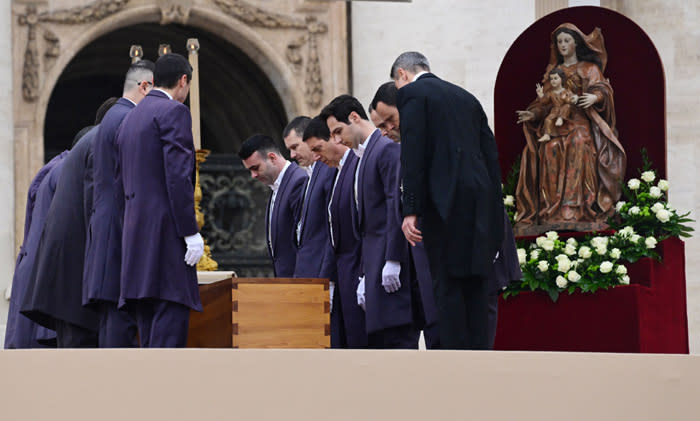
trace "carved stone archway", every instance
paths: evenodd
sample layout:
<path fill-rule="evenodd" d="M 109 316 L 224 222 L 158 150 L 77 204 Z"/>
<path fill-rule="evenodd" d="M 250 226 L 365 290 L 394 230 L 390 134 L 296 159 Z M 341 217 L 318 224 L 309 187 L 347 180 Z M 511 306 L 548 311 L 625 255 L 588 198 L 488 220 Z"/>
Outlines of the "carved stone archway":
<path fill-rule="evenodd" d="M 133 24 L 158 22 L 165 24 L 174 22 L 207 30 L 235 45 L 254 61 L 276 88 L 289 117 L 299 114 L 313 115 L 332 97 L 348 90 L 346 10 L 345 2 L 320 2 L 308 0 L 97 0 L 86 5 L 82 0 L 63 0 L 49 1 L 49 7 L 33 1 L 14 0 L 12 5 L 13 21 L 13 51 L 14 89 L 15 163 L 15 185 L 16 243 L 21 242 L 24 220 L 18 215 L 24 215 L 27 188 L 33 176 L 43 163 L 43 132 L 47 106 L 56 82 L 74 55 L 90 42 L 107 33 Z"/>

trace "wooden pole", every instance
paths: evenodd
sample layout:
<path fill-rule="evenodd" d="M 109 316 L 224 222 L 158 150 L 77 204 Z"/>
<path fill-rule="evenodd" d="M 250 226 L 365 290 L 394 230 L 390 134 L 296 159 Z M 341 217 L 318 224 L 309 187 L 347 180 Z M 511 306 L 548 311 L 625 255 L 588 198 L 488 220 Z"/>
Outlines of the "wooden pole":
<path fill-rule="evenodd" d="M 199 71 L 198 66 L 198 52 L 200 47 L 197 38 L 191 38 L 187 40 L 187 46 L 189 62 L 192 67 L 192 77 L 190 85 L 190 90 L 189 94 L 190 98 L 190 108 L 192 119 L 192 128 L 195 150 L 201 149 L 200 109 Z"/>

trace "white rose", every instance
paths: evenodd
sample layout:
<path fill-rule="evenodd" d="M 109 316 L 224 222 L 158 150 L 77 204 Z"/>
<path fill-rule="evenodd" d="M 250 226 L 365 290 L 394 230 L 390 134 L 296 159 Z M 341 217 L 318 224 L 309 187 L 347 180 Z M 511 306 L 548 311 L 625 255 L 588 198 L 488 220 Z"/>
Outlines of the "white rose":
<path fill-rule="evenodd" d="M 565 289 L 568 284 L 568 283 L 566 279 L 560 275 L 561 276 L 557 276 L 556 280 L 556 284 L 558 287 L 563 289 L 564 287 Z"/>
<path fill-rule="evenodd" d="M 618 265 L 617 270 L 616 268 L 616 273 L 619 275 L 626 275 L 627 273 L 627 268 L 623 265 Z"/>
<path fill-rule="evenodd" d="M 671 216 L 670 212 L 664 209 L 661 209 L 656 212 L 656 217 L 660 222 L 664 223 L 668 222 Z"/>
<path fill-rule="evenodd" d="M 582 258 L 586 259 L 591 257 L 592 253 L 592 252 L 590 248 L 586 246 L 584 246 L 579 249 L 578 255 Z"/>
<path fill-rule="evenodd" d="M 664 205 L 662 204 L 663 203 L 657 202 L 649 209 L 654 213 L 655 213 L 662 209 L 664 209 Z"/>
<path fill-rule="evenodd" d="M 581 278 L 581 276 L 575 271 L 571 271 L 566 275 L 568 279 L 568 280 L 574 283 L 578 282 Z"/>
<path fill-rule="evenodd" d="M 645 238 L 645 244 L 648 249 L 652 249 L 656 247 L 657 243 L 657 240 L 652 236 Z"/>
<path fill-rule="evenodd" d="M 599 246 L 595 248 L 595 250 L 597 254 L 602 256 L 606 254 L 607 252 L 607 246 L 603 244 L 600 244 Z"/>
<path fill-rule="evenodd" d="M 575 238 L 571 237 L 572 238 L 567 239 L 566 244 L 568 245 L 577 246 L 578 244 L 578 243 Z"/>
<path fill-rule="evenodd" d="M 604 237 L 598 236 L 600 237 L 595 237 L 591 240 L 591 244 L 594 248 L 598 247 L 602 245 L 607 246 L 608 242 L 608 237 Z"/>
<path fill-rule="evenodd" d="M 547 238 L 548 239 L 553 241 L 558 239 L 558 233 L 555 231 L 549 231 L 545 233 L 545 234 Z"/>
<path fill-rule="evenodd" d="M 627 226 L 622 229 L 619 231 L 627 235 L 632 235 L 635 233 L 633 227 L 631 226 Z"/>
<path fill-rule="evenodd" d="M 614 259 L 619 259 L 621 256 L 621 250 L 617 248 L 613 248 L 610 253 L 610 257 L 611 257 Z"/>
<path fill-rule="evenodd" d="M 652 198 L 660 198 L 662 194 L 661 190 L 657 187 L 656 186 L 652 186 L 650 189 L 649 193 Z"/>
<path fill-rule="evenodd" d="M 504 199 L 503 198 L 504 204 L 505 206 L 509 206 L 510 207 L 514 206 L 514 197 L 511 195 L 506 195 Z"/>
<path fill-rule="evenodd" d="M 521 265 L 526 263 L 527 258 L 527 254 L 526 250 L 522 248 L 518 248 L 517 250 L 518 260 Z"/>
<path fill-rule="evenodd" d="M 539 258 L 539 250 L 532 250 L 530 254 L 530 258 L 533 260 L 535 260 Z"/>
<path fill-rule="evenodd" d="M 632 206 L 628 211 L 629 214 L 632 215 L 638 215 L 640 212 L 640 208 L 636 206 Z"/>
<path fill-rule="evenodd" d="M 665 192 L 668 190 L 669 186 L 669 185 L 668 181 L 664 179 L 660 179 L 658 183 L 658 186 L 661 191 Z"/>
<path fill-rule="evenodd" d="M 630 236 L 630 241 L 635 244 L 638 243 L 641 238 L 642 237 L 637 234 L 634 234 Z"/>
<path fill-rule="evenodd" d="M 620 284 L 625 285 L 629 285 L 630 281 L 630 277 L 627 275 L 625 275 L 620 278 Z"/>
<path fill-rule="evenodd" d="M 557 265 L 557 270 L 560 272 L 564 273 L 568 272 L 571 268 L 571 261 L 567 258 L 567 259 L 563 260 L 565 259 L 558 260 Z"/>
<path fill-rule="evenodd" d="M 535 241 L 535 242 L 538 247 L 542 247 L 542 243 L 546 240 L 546 237 L 537 237 Z"/>
<path fill-rule="evenodd" d="M 570 244 L 566 244 L 565 248 L 564 249 L 565 254 L 571 256 L 575 255 L 577 252 L 575 245 Z"/>
<path fill-rule="evenodd" d="M 600 272 L 604 274 L 611 272 L 613 268 L 613 263 L 612 263 L 608 261 L 605 261 L 601 263 L 600 268 Z"/>
<path fill-rule="evenodd" d="M 622 208 L 626 203 L 625 201 L 619 201 L 615 206 L 616 211 L 619 213 L 620 213 Z"/>
<path fill-rule="evenodd" d="M 630 190 L 635 190 L 639 189 L 640 185 L 640 181 L 638 179 L 634 178 L 628 181 L 628 186 Z"/>
<path fill-rule="evenodd" d="M 550 240 L 551 239 L 547 239 L 542 242 L 542 246 L 541 247 L 546 251 L 551 251 L 553 250 L 555 245 L 554 241 Z"/>
<path fill-rule="evenodd" d="M 538 264 L 538 269 L 542 272 L 547 272 L 549 265 L 547 261 L 539 261 Z"/>
<path fill-rule="evenodd" d="M 650 183 L 650 182 L 654 181 L 655 177 L 655 175 L 654 171 L 646 171 L 641 174 L 641 179 L 646 182 Z"/>

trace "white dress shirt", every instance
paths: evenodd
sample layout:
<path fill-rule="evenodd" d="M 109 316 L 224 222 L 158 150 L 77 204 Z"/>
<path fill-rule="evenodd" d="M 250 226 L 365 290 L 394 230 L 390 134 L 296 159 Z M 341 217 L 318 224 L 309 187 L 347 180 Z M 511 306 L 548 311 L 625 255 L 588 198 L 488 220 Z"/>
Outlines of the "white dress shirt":
<path fill-rule="evenodd" d="M 307 197 L 309 192 L 309 187 L 311 182 L 311 178 L 315 167 L 317 162 L 314 160 L 313 164 L 307 167 L 303 167 L 306 172 L 307 172 L 308 176 L 307 184 L 304 195 L 304 200 L 303 204 L 306 204 Z M 300 240 L 302 227 L 304 220 L 304 215 L 302 214 L 298 223 L 296 232 L 297 244 L 300 245 Z M 302 209 L 303 211 L 303 206 Z"/>
<path fill-rule="evenodd" d="M 171 100 L 174 98 L 167 92 L 159 88 L 154 88 L 151 90 L 159 91 L 163 93 Z"/>
<path fill-rule="evenodd" d="M 421 71 L 417 73 L 412 80 L 412 82 L 414 82 L 421 76 L 430 72 L 426 71 Z"/>
<path fill-rule="evenodd" d="M 331 206 L 337 184 L 342 168 L 347 159 L 351 150 L 347 149 L 340 161 L 338 167 L 338 171 L 335 178 L 329 203 L 328 208 L 328 218 L 330 230 L 330 237 L 332 245 L 335 249 L 335 246 L 333 232 L 332 219 Z"/>
<path fill-rule="evenodd" d="M 274 251 L 272 243 L 271 235 L 272 229 L 272 219 L 275 202 L 277 193 L 281 184 L 281 182 L 287 169 L 291 163 L 287 160 L 283 168 L 280 172 L 277 178 L 273 184 L 269 186 L 273 192 L 271 197 L 269 214 L 268 227 L 268 243 L 274 258 Z"/>

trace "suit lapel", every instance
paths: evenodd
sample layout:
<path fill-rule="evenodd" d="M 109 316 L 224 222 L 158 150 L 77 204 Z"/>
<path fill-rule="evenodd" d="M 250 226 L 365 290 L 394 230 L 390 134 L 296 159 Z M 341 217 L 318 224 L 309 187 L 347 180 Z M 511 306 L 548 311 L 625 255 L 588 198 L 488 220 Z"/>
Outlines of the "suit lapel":
<path fill-rule="evenodd" d="M 281 181 L 280 186 L 275 199 L 275 203 L 272 216 L 271 237 L 273 251 L 276 250 L 277 240 L 278 216 L 282 205 L 285 201 L 286 189 L 292 176 L 292 173 L 296 170 L 297 166 L 295 163 L 291 163 L 285 172 L 284 176 Z"/>
<path fill-rule="evenodd" d="M 266 236 L 265 239 L 270 255 L 273 256 L 271 241 L 271 227 L 270 212 L 270 208 L 272 201 L 272 194 L 270 194 L 267 205 L 265 215 Z"/>
<path fill-rule="evenodd" d="M 308 204 L 311 199 L 311 195 L 314 190 L 315 184 L 319 176 L 321 169 L 320 163 L 316 163 L 312 172 L 310 180 L 307 184 L 307 187 L 304 193 L 304 199 L 300 221 L 301 224 L 299 244 L 301 244 L 301 240 L 303 237 L 305 223 L 309 207 Z"/>
<path fill-rule="evenodd" d="M 380 135 L 380 131 L 376 128 L 375 130 L 367 141 L 369 144 L 364 152 L 362 157 L 359 163 L 360 167 L 358 173 L 357 187 L 358 193 L 358 215 L 359 225 L 361 228 L 364 218 L 364 208 L 363 204 L 364 194 L 364 182 L 365 170 L 370 159 L 372 159 L 371 155 L 374 148 Z"/>

